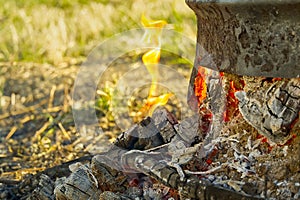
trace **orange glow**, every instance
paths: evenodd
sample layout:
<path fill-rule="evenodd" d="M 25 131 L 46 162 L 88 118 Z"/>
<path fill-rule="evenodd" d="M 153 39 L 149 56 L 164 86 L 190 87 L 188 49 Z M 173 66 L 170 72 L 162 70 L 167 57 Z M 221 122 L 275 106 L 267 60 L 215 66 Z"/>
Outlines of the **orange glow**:
<path fill-rule="evenodd" d="M 212 120 L 213 115 L 211 111 L 206 107 L 205 106 L 201 106 L 199 110 L 199 111 L 201 118 L 200 128 L 202 133 L 205 135 L 209 130 Z"/>
<path fill-rule="evenodd" d="M 232 117 L 236 116 L 239 112 L 238 107 L 239 102 L 236 98 L 234 93 L 240 90 L 244 87 L 245 84 L 243 80 L 238 81 L 240 82 L 230 81 L 229 86 L 228 92 L 227 95 L 227 101 L 226 110 L 224 113 L 224 121 L 226 122 L 230 121 Z"/>
<path fill-rule="evenodd" d="M 161 95 L 157 97 L 148 98 L 146 103 L 145 105 L 146 109 L 148 106 L 148 115 L 152 116 L 153 113 L 155 109 L 159 106 L 161 106 L 166 105 L 170 97 L 174 95 L 170 93 L 166 93 L 166 94 Z"/>
<path fill-rule="evenodd" d="M 152 116 L 153 113 L 156 108 L 160 106 L 166 105 L 170 97 L 174 95 L 170 93 L 166 93 L 166 94 L 161 95 L 157 97 L 149 97 L 147 98 L 145 103 L 141 109 L 140 108 L 140 112 L 143 117 L 147 115 Z"/>
<path fill-rule="evenodd" d="M 201 125 L 200 130 L 201 128 L 202 133 L 206 134 L 209 129 L 210 125 L 212 121 L 213 114 L 212 113 L 206 106 L 204 101 L 206 100 L 208 94 L 206 81 L 209 76 L 213 73 L 212 70 L 209 69 L 201 66 L 199 66 L 198 71 L 198 73 L 195 79 L 194 86 L 195 95 L 198 101 L 199 112 L 201 113 Z"/>
<path fill-rule="evenodd" d="M 285 144 L 281 145 L 278 146 L 281 146 L 288 145 L 292 144 L 292 143 L 297 136 L 297 134 L 292 134 L 291 138 L 286 141 Z"/>
<path fill-rule="evenodd" d="M 238 91 L 236 88 L 235 88 L 233 80 L 232 82 L 231 80 L 229 85 L 230 85 L 227 95 L 227 105 L 226 110 L 224 114 L 224 118 L 225 122 L 231 121 L 230 120 L 234 114 L 237 110 L 238 106 L 238 102 L 239 103 L 234 94 Z"/>
<path fill-rule="evenodd" d="M 206 98 L 207 96 L 207 87 L 206 80 L 205 80 L 208 74 L 208 73 L 207 69 L 201 66 L 200 66 L 198 70 L 198 74 L 196 78 L 195 79 L 194 87 L 195 95 L 198 99 L 199 106 Z"/>
<path fill-rule="evenodd" d="M 269 154 L 271 152 L 274 146 L 273 146 L 269 143 L 267 138 L 264 136 L 260 134 L 257 134 L 256 139 L 261 139 L 261 142 L 266 145 L 267 151 Z"/>
<path fill-rule="evenodd" d="M 141 18 L 141 22 L 143 26 L 143 27 L 150 28 L 163 28 L 167 23 L 166 21 L 162 20 L 153 20 L 147 19 L 143 14 Z"/>

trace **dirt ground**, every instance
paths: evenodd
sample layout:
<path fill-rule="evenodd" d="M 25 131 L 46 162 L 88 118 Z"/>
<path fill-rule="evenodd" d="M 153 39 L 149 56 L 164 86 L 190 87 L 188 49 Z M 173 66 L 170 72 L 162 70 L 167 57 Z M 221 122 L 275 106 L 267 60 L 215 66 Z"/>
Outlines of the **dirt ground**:
<path fill-rule="evenodd" d="M 74 61 L 56 66 L 46 64 L 24 63 L 1 63 L 0 70 L 1 101 L 0 124 L 0 198 L 10 197 L 15 200 L 18 194 L 9 194 L 12 189 L 26 177 L 49 168 L 74 159 L 104 151 L 108 148 L 108 144 L 113 142 L 122 129 L 118 126 L 110 104 L 112 94 L 109 88 L 115 87 L 120 77 L 124 77 L 129 68 L 136 69 L 141 65 L 141 56 L 128 54 L 111 64 L 119 67 L 110 67 L 103 76 L 103 81 L 99 83 L 96 96 L 96 100 L 92 106 L 96 111 L 99 123 L 76 127 L 73 119 L 72 106 L 73 102 L 72 98 L 73 84 L 82 61 Z M 206 160 L 209 166 L 198 165 L 196 160 L 193 166 L 187 164 L 186 168 L 190 170 L 209 169 L 218 168 L 211 174 L 204 175 L 215 184 L 231 189 L 274 199 L 300 199 L 300 139 L 298 134 L 286 145 L 271 145 L 251 126 L 243 119 L 242 115 L 238 114 L 231 121 L 226 123 L 216 143 L 216 153 L 213 157 Z M 133 123 L 139 121 L 142 116 L 138 114 L 145 100 L 149 86 L 146 86 L 135 91 L 128 103 L 129 115 Z M 179 59 L 169 54 L 160 63 L 169 64 L 188 81 L 191 68 L 191 63 L 174 64 L 174 60 Z M 166 107 L 180 120 L 182 112 L 186 112 L 177 97 L 172 97 Z M 95 128 L 100 126 L 105 134 L 99 134 Z M 181 88 L 183 94 L 187 92 L 186 88 Z M 132 74 L 138 76 L 139 70 Z M 88 133 L 82 138 L 82 132 Z M 160 90 L 166 92 L 166 87 Z M 126 117 L 122 114 L 117 117 Z"/>
<path fill-rule="evenodd" d="M 81 65 L 83 61 L 72 60 L 68 63 L 63 63 L 58 66 L 53 66 L 49 64 L 23 63 L 0 63 L 0 159 L 0 193 L 3 198 L 9 189 L 14 187 L 26 177 L 49 168 L 74 159 L 103 151 L 108 147 L 122 130 L 116 124 L 111 108 L 111 91 L 118 81 L 118 79 L 128 71 L 141 66 L 141 55 L 127 55 L 114 62 L 110 68 L 105 73 L 98 86 L 94 104 L 89 106 L 96 110 L 98 120 L 98 124 L 79 126 L 76 128 L 73 117 L 72 108 L 73 101 L 72 99 L 73 85 Z M 128 104 L 129 114 L 133 122 L 140 120 L 142 115 L 137 114 L 142 106 L 148 94 L 149 85 L 135 91 Z M 161 63 L 171 65 L 188 81 L 191 68 L 191 63 L 175 64 L 174 60 L 179 59 L 171 55 L 167 55 L 164 60 L 162 57 Z M 172 97 L 166 106 L 180 119 L 180 106 L 177 97 Z M 98 134 L 95 127 L 99 127 L 103 130 L 104 134 Z M 181 88 L 181 93 L 185 94 L 186 88 Z M 167 88 L 159 88 L 164 92 Z M 88 133 L 83 137 L 82 132 Z"/>

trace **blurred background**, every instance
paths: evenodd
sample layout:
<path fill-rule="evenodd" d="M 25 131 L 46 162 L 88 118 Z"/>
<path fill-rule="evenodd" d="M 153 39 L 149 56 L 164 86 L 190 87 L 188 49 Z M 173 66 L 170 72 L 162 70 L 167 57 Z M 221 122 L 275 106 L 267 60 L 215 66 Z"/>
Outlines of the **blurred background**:
<path fill-rule="evenodd" d="M 153 0 L 146 1 L 138 0 L 130 0 L 126 1 L 116 0 L 94 0 L 90 1 L 84 0 L 9 0 L 11 1 L 0 0 L 0 61 L 22 61 L 45 62 L 56 64 L 63 62 L 67 62 L 71 59 L 84 59 L 88 52 L 100 42 L 117 33 L 131 29 L 141 27 L 140 19 L 142 14 L 151 19 L 165 19 L 169 24 L 173 24 L 175 30 L 183 33 L 188 36 L 195 37 L 195 18 L 194 14 L 187 6 L 183 0 L 163 0 L 165 1 Z"/>

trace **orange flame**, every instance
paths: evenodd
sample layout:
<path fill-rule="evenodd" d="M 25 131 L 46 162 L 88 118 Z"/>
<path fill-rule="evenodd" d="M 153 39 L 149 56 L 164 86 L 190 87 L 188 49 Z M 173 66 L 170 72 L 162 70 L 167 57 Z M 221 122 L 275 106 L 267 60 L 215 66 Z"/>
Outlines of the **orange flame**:
<path fill-rule="evenodd" d="M 242 90 L 245 84 L 243 80 L 239 80 L 231 79 L 229 81 L 229 87 L 226 98 L 226 109 L 224 113 L 224 121 L 227 122 L 231 120 L 232 118 L 238 114 L 238 104 L 239 102 L 234 95 L 236 91 Z M 199 66 L 198 71 L 198 73 L 195 79 L 194 86 L 194 91 L 198 101 L 198 106 L 200 107 L 203 103 L 204 101 L 207 97 L 207 87 L 206 80 L 211 74 L 211 70 L 201 66 Z M 220 71 L 220 76 L 223 77 L 225 73 L 221 72 Z"/>
<path fill-rule="evenodd" d="M 208 76 L 208 72 L 206 68 L 201 66 L 198 69 L 198 74 L 196 78 L 195 79 L 194 87 L 195 95 L 198 99 L 198 104 L 200 105 L 206 99 L 207 95 L 207 90 L 206 77 Z"/>
<path fill-rule="evenodd" d="M 170 93 L 166 93 L 166 94 L 161 95 L 157 97 L 148 97 L 145 104 L 141 110 L 142 113 L 144 113 L 148 112 L 148 115 L 152 116 L 152 115 L 154 111 L 157 107 L 165 105 L 168 101 L 171 96 L 173 96 L 174 95 Z"/>
<path fill-rule="evenodd" d="M 226 110 L 224 113 L 224 121 L 227 122 L 229 121 L 235 116 L 239 113 L 238 108 L 239 101 L 237 99 L 234 94 L 238 91 L 242 89 L 244 87 L 245 83 L 241 80 L 238 82 L 231 80 L 230 82 L 228 91 L 227 96 L 227 101 Z"/>
<path fill-rule="evenodd" d="M 206 106 L 204 103 L 205 99 L 206 100 L 208 93 L 207 89 L 207 85 L 206 81 L 208 77 L 212 74 L 212 70 L 209 69 L 202 66 L 199 66 L 198 71 L 198 73 L 194 81 L 194 89 L 195 95 L 198 101 L 198 105 L 201 118 L 201 125 L 200 130 L 201 128 L 202 133 L 206 134 L 209 129 L 212 119 L 213 116 L 211 112 Z"/>

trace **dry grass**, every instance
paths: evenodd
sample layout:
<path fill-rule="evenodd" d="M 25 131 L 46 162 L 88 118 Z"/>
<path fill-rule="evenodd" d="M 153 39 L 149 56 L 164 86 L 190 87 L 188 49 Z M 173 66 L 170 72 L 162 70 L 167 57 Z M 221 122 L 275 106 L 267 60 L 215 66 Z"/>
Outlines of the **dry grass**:
<path fill-rule="evenodd" d="M 194 38 L 196 29 L 194 13 L 185 4 L 184 0 L 152 0 L 148 1 L 138 0 L 129 0 L 125 1 L 117 0 L 110 1 L 100 0 L 89 1 L 83 0 L 77 0 L 73 1 L 67 0 L 62 1 L 54 0 L 47 1 L 41 0 L 30 0 L 26 1 L 18 0 L 4 1 L 6 0 L 0 0 L 1 5 L 0 10 L 0 61 L 21 61 L 48 62 L 56 64 L 75 58 L 84 58 L 92 48 L 104 40 L 117 33 L 134 28 L 140 28 L 140 18 L 143 13 L 149 18 L 158 19 L 166 19 L 168 23 L 173 24 L 175 30 Z"/>

